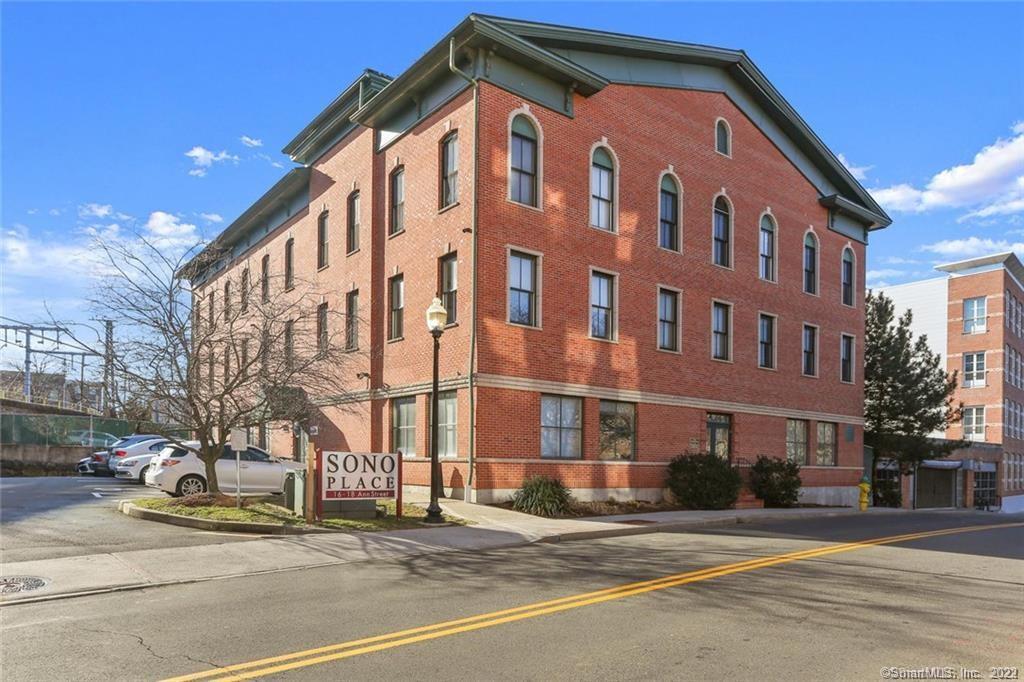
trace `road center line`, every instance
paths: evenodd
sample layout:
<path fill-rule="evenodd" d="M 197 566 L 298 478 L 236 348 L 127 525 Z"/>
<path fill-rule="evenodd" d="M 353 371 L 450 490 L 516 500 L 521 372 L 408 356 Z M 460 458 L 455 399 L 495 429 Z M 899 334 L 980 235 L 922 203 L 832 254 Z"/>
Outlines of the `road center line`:
<path fill-rule="evenodd" d="M 626 584 L 600 590 L 395 632 L 223 667 L 168 679 L 163 682 L 189 682 L 202 679 L 215 678 L 224 682 L 252 679 L 290 670 L 320 664 L 503 624 L 642 594 L 649 592 L 730 575 L 833 554 L 939 536 L 1004 528 L 1022 527 L 1024 523 L 1008 523 L 950 528 L 877 538 L 863 541 L 824 546 L 801 551 L 753 559 Z"/>

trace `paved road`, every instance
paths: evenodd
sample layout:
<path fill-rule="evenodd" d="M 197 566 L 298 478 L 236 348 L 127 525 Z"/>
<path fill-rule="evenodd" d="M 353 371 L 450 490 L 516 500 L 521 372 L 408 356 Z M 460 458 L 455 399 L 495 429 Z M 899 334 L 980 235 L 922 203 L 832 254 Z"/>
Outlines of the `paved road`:
<path fill-rule="evenodd" d="M 233 537 L 137 520 L 117 512 L 118 500 L 152 496 L 164 497 L 165 493 L 109 477 L 78 477 L 26 477 L 0 478 L 0 562 L 13 562 L 142 549 L 147 549 L 251 540 L 253 536 Z"/>
<path fill-rule="evenodd" d="M 979 513 L 925 513 L 887 517 L 840 517 L 534 546 L 473 554 L 449 554 L 255 576 L 1 608 L 4 682 L 45 679 L 110 680 L 161 679 L 383 635 L 385 639 L 238 670 L 264 679 L 268 665 L 298 665 L 273 675 L 274 679 L 499 680 L 625 679 L 878 680 L 883 666 L 965 666 L 980 669 L 988 680 L 988 666 L 1024 666 L 1024 527 L 1019 525 L 979 531 L 932 535 L 890 544 L 836 548 L 842 542 L 1024 520 Z M 417 633 L 393 634 L 405 630 L 504 610 L 503 614 Z M 676 579 L 587 597 L 573 596 L 671 575 Z M 804 558 L 768 559 L 805 549 Z M 507 611 L 569 596 L 568 601 Z"/>

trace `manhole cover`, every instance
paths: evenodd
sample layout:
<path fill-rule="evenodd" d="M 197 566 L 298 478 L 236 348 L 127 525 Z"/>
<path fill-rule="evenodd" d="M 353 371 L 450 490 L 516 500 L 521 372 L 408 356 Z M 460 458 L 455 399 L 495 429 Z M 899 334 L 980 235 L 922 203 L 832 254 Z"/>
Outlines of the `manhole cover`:
<path fill-rule="evenodd" d="M 30 591 L 38 589 L 42 587 L 46 584 L 46 580 L 42 578 L 29 576 L 10 576 L 8 577 L 0 577 L 0 594 L 6 594 Z"/>

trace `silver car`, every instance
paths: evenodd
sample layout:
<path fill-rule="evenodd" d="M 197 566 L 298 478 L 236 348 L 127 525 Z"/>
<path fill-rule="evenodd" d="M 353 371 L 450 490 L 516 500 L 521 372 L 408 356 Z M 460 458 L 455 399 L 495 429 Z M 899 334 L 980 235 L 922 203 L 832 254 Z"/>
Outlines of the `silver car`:
<path fill-rule="evenodd" d="M 116 460 L 111 460 L 112 468 L 115 478 L 133 480 L 141 484 L 145 484 L 145 476 L 152 462 L 159 454 L 162 449 L 168 445 L 168 441 L 161 439 L 153 441 L 147 441 L 135 450 L 144 449 L 144 452 Z"/>

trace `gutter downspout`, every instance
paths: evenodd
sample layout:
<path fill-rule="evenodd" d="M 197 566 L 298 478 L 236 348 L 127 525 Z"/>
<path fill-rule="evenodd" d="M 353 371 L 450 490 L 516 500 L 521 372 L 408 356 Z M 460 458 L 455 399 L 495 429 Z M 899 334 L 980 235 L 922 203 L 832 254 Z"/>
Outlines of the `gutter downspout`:
<path fill-rule="evenodd" d="M 471 283 L 472 295 L 469 356 L 468 361 L 468 384 L 469 418 L 470 431 L 469 435 L 468 472 L 464 490 L 464 501 L 470 501 L 474 479 L 475 449 L 475 391 L 474 387 L 477 326 L 478 206 L 479 192 L 478 188 L 479 170 L 479 91 L 477 79 L 458 68 L 455 62 L 455 37 L 449 40 L 449 57 L 448 64 L 450 71 L 465 79 L 474 89 L 474 158 L 473 181 L 474 191 L 472 211 L 472 233 L 471 238 L 472 248 Z"/>

